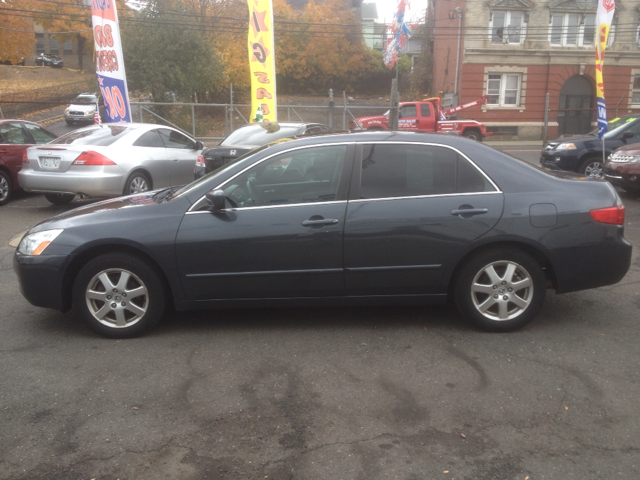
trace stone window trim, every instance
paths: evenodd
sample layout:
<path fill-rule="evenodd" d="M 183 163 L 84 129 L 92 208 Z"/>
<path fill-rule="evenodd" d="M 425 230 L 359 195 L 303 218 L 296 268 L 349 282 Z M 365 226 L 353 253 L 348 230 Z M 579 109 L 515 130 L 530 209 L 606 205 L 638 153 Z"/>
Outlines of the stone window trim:
<path fill-rule="evenodd" d="M 632 109 L 640 108 L 640 100 L 633 102 L 634 94 L 634 84 L 637 77 L 640 83 L 640 69 L 631 69 L 628 104 L 628 108 L 634 108 Z M 636 89 L 635 92 L 638 97 L 640 97 L 640 89 Z"/>
<path fill-rule="evenodd" d="M 529 12 L 522 10 L 513 10 L 494 9 L 490 12 L 488 32 L 489 38 L 491 45 L 523 45 L 527 35 L 527 30 L 529 19 Z M 496 40 L 494 31 L 496 16 L 496 14 L 504 14 L 504 21 L 505 25 L 501 27 L 505 31 L 499 35 L 504 38 L 501 40 Z M 515 14 L 521 14 L 521 22 L 518 30 L 519 41 L 509 41 L 510 37 L 514 36 L 514 33 L 510 31 L 512 22 Z"/>
<path fill-rule="evenodd" d="M 527 75 L 528 67 L 512 66 L 497 66 L 487 66 L 484 68 L 483 91 L 482 89 L 484 95 L 487 91 L 489 74 L 516 73 L 521 75 L 520 82 L 519 105 L 515 106 L 507 106 L 483 104 L 480 109 L 484 112 L 495 110 L 507 110 L 523 112 L 525 111 L 526 99 Z"/>

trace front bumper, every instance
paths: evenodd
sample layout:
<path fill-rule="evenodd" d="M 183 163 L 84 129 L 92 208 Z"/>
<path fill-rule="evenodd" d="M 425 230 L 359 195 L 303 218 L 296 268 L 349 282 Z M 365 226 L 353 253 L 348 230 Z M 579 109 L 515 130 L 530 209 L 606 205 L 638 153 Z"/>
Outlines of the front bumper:
<path fill-rule="evenodd" d="M 16 251 L 13 260 L 13 267 L 17 276 L 21 293 L 34 306 L 54 309 L 64 311 L 71 307 L 65 299 L 63 283 L 64 271 L 63 267 L 67 262 L 69 257 L 65 255 L 45 255 L 33 256 L 20 254 Z"/>
<path fill-rule="evenodd" d="M 119 166 L 99 167 L 82 166 L 82 171 L 70 169 L 65 172 L 53 172 L 37 171 L 30 169 L 22 169 L 18 175 L 20 185 L 27 192 L 62 193 L 81 194 L 94 197 L 121 196 L 123 191 L 126 174 Z"/>
<path fill-rule="evenodd" d="M 86 114 L 80 114 L 68 113 L 64 112 L 64 117 L 67 122 L 93 122 L 94 116 L 94 112 L 90 112 Z"/>
<path fill-rule="evenodd" d="M 604 178 L 614 185 L 629 189 L 640 190 L 640 163 L 619 163 L 607 162 L 603 168 Z"/>
<path fill-rule="evenodd" d="M 580 163 L 579 157 L 574 153 L 566 153 L 566 151 L 558 152 L 552 150 L 548 152 L 542 152 L 540 158 L 540 165 L 546 168 L 566 170 L 574 172 L 578 170 Z"/>

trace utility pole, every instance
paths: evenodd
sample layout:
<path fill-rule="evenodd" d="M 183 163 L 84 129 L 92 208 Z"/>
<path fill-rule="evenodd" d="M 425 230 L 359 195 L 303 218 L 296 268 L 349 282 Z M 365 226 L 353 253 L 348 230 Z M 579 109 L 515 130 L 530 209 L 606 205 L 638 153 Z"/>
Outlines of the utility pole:
<path fill-rule="evenodd" d="M 399 97 L 398 90 L 398 83 L 397 79 L 392 79 L 391 94 L 390 101 L 389 124 L 389 129 L 393 131 L 398 130 Z"/>

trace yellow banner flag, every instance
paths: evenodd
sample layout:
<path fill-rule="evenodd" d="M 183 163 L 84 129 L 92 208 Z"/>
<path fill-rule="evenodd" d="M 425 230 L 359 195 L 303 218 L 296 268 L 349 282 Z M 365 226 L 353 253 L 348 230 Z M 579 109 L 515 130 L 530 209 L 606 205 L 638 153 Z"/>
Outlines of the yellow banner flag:
<path fill-rule="evenodd" d="M 274 45 L 272 0 L 248 0 L 250 20 L 249 18 L 248 48 L 251 77 L 251 103 L 252 107 L 251 123 L 277 123 L 277 115 Z"/>

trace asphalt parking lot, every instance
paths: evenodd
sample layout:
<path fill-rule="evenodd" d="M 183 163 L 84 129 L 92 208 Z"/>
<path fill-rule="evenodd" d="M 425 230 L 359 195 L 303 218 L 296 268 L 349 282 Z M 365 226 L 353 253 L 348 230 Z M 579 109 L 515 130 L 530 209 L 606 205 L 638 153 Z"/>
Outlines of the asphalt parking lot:
<path fill-rule="evenodd" d="M 414 307 L 241 310 L 170 314 L 161 325 L 143 338 L 118 341 L 98 337 L 77 321 L 74 315 L 33 307 L 21 297 L 12 267 L 12 238 L 47 217 L 89 201 L 74 201 L 70 207 L 51 206 L 41 195 L 23 193 L 0 211 L 0 406 L 3 415 L 0 433 L 0 479 L 121 479 L 457 479 L 502 480 L 640 478 L 640 369 L 640 257 L 636 246 L 629 274 L 618 285 L 563 295 L 549 291 L 544 308 L 536 320 L 522 330 L 507 335 L 478 332 L 463 321 L 454 307 Z M 625 237 L 635 246 L 640 245 L 640 199 L 625 194 L 626 218 Z M 496 145 L 521 159 L 534 162 L 541 148 L 537 145 Z"/>

